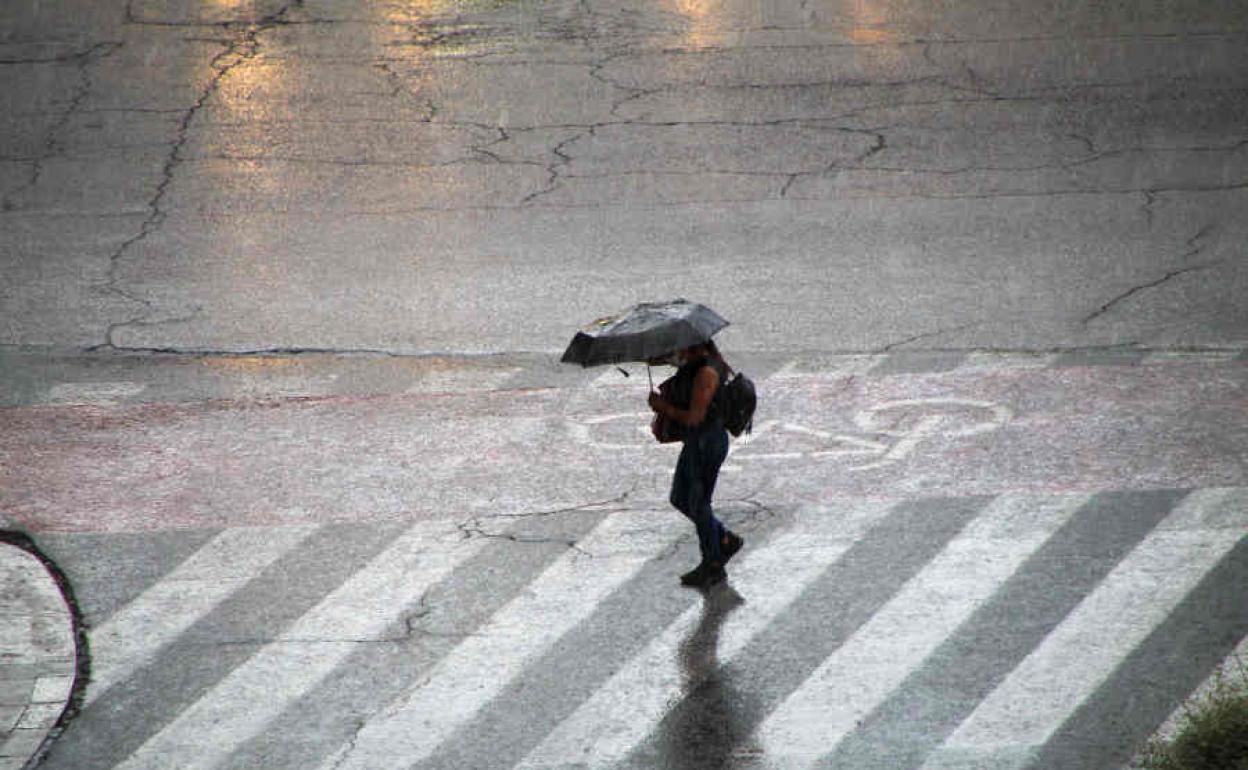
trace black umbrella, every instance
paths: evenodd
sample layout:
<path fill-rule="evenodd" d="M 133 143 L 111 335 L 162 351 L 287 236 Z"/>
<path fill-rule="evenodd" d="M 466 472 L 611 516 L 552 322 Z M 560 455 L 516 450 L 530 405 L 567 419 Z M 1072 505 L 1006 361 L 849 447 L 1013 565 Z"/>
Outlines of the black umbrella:
<path fill-rule="evenodd" d="M 633 361 L 647 361 L 708 340 L 729 323 L 706 306 L 683 299 L 677 299 L 669 302 L 642 303 L 622 312 L 596 320 L 577 333 L 563 354 L 561 362 L 579 364 L 585 367 Z"/>

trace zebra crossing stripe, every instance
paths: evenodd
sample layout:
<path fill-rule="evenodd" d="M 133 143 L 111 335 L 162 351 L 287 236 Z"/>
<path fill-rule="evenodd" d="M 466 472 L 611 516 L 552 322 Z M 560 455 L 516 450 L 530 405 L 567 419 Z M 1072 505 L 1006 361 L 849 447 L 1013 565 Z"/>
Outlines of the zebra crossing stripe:
<path fill-rule="evenodd" d="M 1186 716 L 1194 706 L 1214 691 L 1221 683 L 1242 684 L 1248 685 L 1248 670 L 1242 663 L 1248 660 L 1248 636 L 1243 636 L 1233 651 L 1222 660 L 1214 671 L 1176 708 L 1172 710 L 1153 736 L 1159 739 L 1172 739 L 1178 732 Z"/>
<path fill-rule="evenodd" d="M 205 544 L 168 575 L 115 613 L 89 635 L 92 652 L 92 675 L 86 701 L 89 706 L 104 692 L 146 664 L 161 647 L 175 639 L 262 570 L 307 539 L 316 530 L 317 526 L 293 526 L 279 528 L 231 529 L 223 532 Z"/>
<path fill-rule="evenodd" d="M 763 756 L 781 768 L 804 768 L 829 752 L 871 712 L 1040 546 L 1089 500 L 1088 496 L 1077 495 L 1041 498 L 1024 495 L 1007 495 L 997 498 L 891 600 L 838 649 L 761 725 L 756 739 Z"/>
<path fill-rule="evenodd" d="M 679 647 L 696 632 L 704 608 L 694 605 L 673 622 L 562 723 L 516 767 L 525 770 L 537 770 L 569 763 L 582 768 L 605 767 L 621 761 L 654 729 L 671 703 L 677 701 L 686 688 L 679 661 Z M 719 659 L 727 661 L 742 650 L 750 640 L 798 597 L 809 583 L 852 546 L 870 526 L 884 516 L 891 506 L 881 502 L 855 503 L 853 513 L 829 527 L 827 510 L 806 512 L 787 530 L 775 536 L 759 549 L 748 548 L 731 568 L 730 586 L 745 597 L 745 603 L 724 626 L 718 647 Z"/>
<path fill-rule="evenodd" d="M 684 528 L 673 526 L 668 510 L 615 513 L 605 518 L 578 546 L 557 560 L 486 624 L 442 659 L 423 683 L 364 725 L 352 739 L 322 765 L 323 770 L 347 770 L 391 766 L 397 756 L 410 766 L 425 758 L 504 689 L 507 683 L 563 635 L 592 613 L 596 605 L 682 535 Z"/>
<path fill-rule="evenodd" d="M 988 766 L 1005 770 L 1027 767 L 1039 750 L 1075 710 L 1108 678 L 1120 661 L 1144 640 L 1243 536 L 1242 528 L 1193 529 L 1205 513 L 1229 502 L 1243 509 L 1244 495 L 1232 496 L 1228 490 L 1200 490 L 1187 498 L 986 698 L 924 765 L 924 770 L 947 770 Z"/>
<path fill-rule="evenodd" d="M 1037 754 L 1029 769 L 1098 770 L 1126 765 L 1144 741 L 1186 694 L 1191 693 L 1248 634 L 1248 606 L 1239 587 L 1248 585 L 1248 537 L 1243 538 L 1212 568 L 1174 610 L 1147 638 L 1116 666 L 1111 676 L 1073 713 Z"/>
<path fill-rule="evenodd" d="M 828 754 L 819 759 L 819 766 L 842 768 L 887 767 L 891 770 L 917 770 L 999 684 L 1016 668 L 1189 493 L 1183 490 L 1149 490 L 1102 493 L 1096 495 L 1022 563 L 1015 572 L 952 633 Z"/>
<path fill-rule="evenodd" d="M 958 498 L 925 498 L 901 501 L 814 580 L 767 627 L 752 637 L 730 663 L 719 666 L 685 691 L 684 696 L 665 713 L 659 725 L 629 756 L 620 767 L 653 767 L 669 763 L 674 751 L 677 765 L 684 760 L 697 766 L 727 766 L 733 758 L 750 752 L 749 739 L 759 725 L 835 651 L 891 599 L 991 502 L 991 498 L 977 496 Z M 684 751 L 691 730 L 702 736 L 696 751 Z M 708 723 L 707 713 L 720 715 Z M 834 516 L 828 525 L 838 526 Z M 716 634 L 705 634 L 712 642 Z"/>
<path fill-rule="evenodd" d="M 421 595 L 485 545 L 485 538 L 463 541 L 457 527 L 449 522 L 421 522 L 408 529 L 389 547 L 277 637 L 277 641 L 265 646 L 145 743 L 120 766 L 119 770 L 155 769 L 176 766 L 184 770 L 206 770 L 220 765 L 237 745 L 262 732 L 270 721 L 337 668 L 361 641 L 377 641 L 378 636 L 402 621 L 402 616 L 418 602 Z"/>

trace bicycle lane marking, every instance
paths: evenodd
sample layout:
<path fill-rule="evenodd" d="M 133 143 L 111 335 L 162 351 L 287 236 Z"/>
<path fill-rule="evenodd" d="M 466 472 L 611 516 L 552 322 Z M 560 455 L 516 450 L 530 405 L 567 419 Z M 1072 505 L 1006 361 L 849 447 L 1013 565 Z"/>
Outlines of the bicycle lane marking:
<path fill-rule="evenodd" d="M 838 457 L 879 458 L 864 465 L 852 466 L 848 470 L 865 470 L 887 466 L 909 457 L 928 439 L 973 436 L 998 430 L 1006 425 L 1012 417 L 1011 409 L 989 402 L 952 398 L 928 398 L 887 401 L 855 412 L 853 419 L 860 433 L 840 433 L 809 427 L 798 422 L 772 419 L 760 422 L 752 432 L 737 438 L 734 459 L 740 461 L 815 459 Z M 575 439 L 602 451 L 645 450 L 653 443 L 644 412 L 619 412 L 569 420 L 568 427 Z M 824 447 L 800 451 L 755 451 L 753 447 L 760 444 L 767 448 L 785 437 L 812 439 Z M 611 426 L 618 435 L 620 423 L 627 427 L 622 437 L 601 436 L 603 426 Z M 897 419 L 903 419 L 912 412 L 912 425 L 901 429 Z M 886 415 L 895 415 L 890 428 Z M 979 411 L 977 415 L 967 415 L 967 411 Z"/>
<path fill-rule="evenodd" d="M 754 434 L 735 439 L 724 469 L 748 488 L 800 502 L 834 497 L 993 494 L 1012 490 L 1042 493 L 1245 485 L 1248 473 L 1232 449 L 1248 440 L 1248 368 L 1239 363 L 1205 363 L 1148 367 L 984 368 L 878 378 L 836 372 L 801 374 L 791 372 L 762 381 Z M 598 392 L 564 412 L 577 424 L 564 434 L 594 454 L 633 456 L 640 463 L 667 461 L 671 450 L 655 446 L 647 428 L 649 417 L 640 395 Z"/>

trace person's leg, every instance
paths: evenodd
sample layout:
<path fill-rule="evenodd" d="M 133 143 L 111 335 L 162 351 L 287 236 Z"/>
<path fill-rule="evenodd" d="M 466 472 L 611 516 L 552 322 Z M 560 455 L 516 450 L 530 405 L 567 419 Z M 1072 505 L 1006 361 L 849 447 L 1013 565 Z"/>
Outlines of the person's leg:
<path fill-rule="evenodd" d="M 673 476 L 669 499 L 670 504 L 692 521 L 695 521 L 690 505 L 692 486 L 695 477 L 693 465 L 696 448 L 687 443 L 682 448 Z"/>
<path fill-rule="evenodd" d="M 700 455 L 706 459 L 703 481 L 706 505 L 712 509 L 710 516 L 711 528 L 719 548 L 718 563 L 724 565 L 740 550 L 744 543 L 742 538 L 729 530 L 713 513 L 712 501 L 719 470 L 727 456 L 729 443 L 727 433 L 721 432 L 712 437 L 708 446 Z"/>
<path fill-rule="evenodd" d="M 704 560 L 721 567 L 726 561 L 723 551 L 728 530 L 713 513 L 712 500 L 720 468 L 726 458 L 728 447 L 727 434 L 722 431 L 714 431 L 699 437 L 697 460 L 697 497 L 690 502 L 696 506 L 693 517 L 697 527 Z"/>
<path fill-rule="evenodd" d="M 702 562 L 719 560 L 718 548 L 722 528 L 714 518 L 706 498 L 707 467 L 703 457 L 705 442 L 698 437 L 684 443 L 674 474 L 669 500 L 671 504 L 693 522 L 697 531 Z"/>

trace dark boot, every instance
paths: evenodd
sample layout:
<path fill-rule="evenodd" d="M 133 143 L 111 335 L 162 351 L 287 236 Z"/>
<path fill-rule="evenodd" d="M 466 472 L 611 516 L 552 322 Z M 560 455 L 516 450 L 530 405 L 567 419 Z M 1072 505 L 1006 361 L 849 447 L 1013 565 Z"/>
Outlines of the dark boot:
<path fill-rule="evenodd" d="M 703 561 L 693 570 L 681 576 L 681 583 L 686 586 L 704 589 L 723 581 L 726 577 L 726 573 L 722 565 L 711 562 Z"/>

